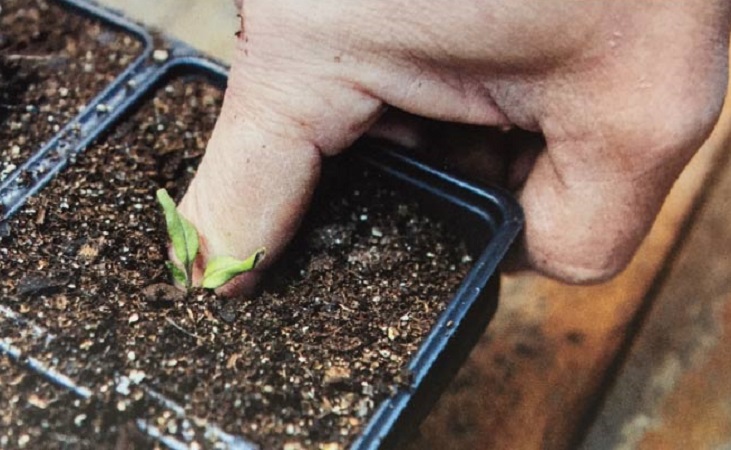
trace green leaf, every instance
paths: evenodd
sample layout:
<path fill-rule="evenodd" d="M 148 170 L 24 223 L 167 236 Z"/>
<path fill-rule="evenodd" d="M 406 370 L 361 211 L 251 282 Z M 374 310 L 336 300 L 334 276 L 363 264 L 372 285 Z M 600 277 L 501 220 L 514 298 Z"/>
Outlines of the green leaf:
<path fill-rule="evenodd" d="M 177 266 L 171 261 L 166 261 L 166 265 L 172 274 L 173 280 L 183 285 L 187 286 L 187 277 L 185 273 L 181 268 Z"/>
<path fill-rule="evenodd" d="M 223 285 L 236 276 L 242 273 L 252 270 L 263 258 L 265 254 L 265 249 L 261 248 L 245 260 L 241 260 L 228 256 L 221 256 L 211 259 L 208 263 L 203 276 L 202 287 L 209 289 L 215 289 Z"/>
<path fill-rule="evenodd" d="M 192 266 L 198 251 L 199 244 L 197 231 L 193 225 L 179 213 L 174 202 L 165 189 L 159 189 L 156 194 L 159 202 L 164 212 L 165 216 L 168 234 L 171 240 L 174 253 L 183 266 L 185 271 L 187 286 L 189 286 L 192 274 Z"/>

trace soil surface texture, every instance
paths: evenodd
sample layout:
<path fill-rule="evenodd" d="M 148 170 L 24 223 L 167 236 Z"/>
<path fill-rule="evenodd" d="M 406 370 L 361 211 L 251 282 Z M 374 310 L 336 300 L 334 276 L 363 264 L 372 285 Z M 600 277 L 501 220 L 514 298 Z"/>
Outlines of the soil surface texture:
<path fill-rule="evenodd" d="M 82 110 L 84 106 L 141 53 L 142 45 L 137 39 L 75 13 L 65 10 L 53 1 L 39 0 L 1 0 L 0 5 L 0 181 L 37 150 L 47 140 Z"/>
<path fill-rule="evenodd" d="M 409 381 L 404 366 L 470 269 L 470 259 L 460 240 L 421 212 L 408 195 L 387 187 L 377 174 L 341 160 L 326 165 L 324 180 L 299 236 L 266 280 L 256 298 L 223 299 L 210 292 L 194 291 L 186 294 L 172 288 L 167 270 L 165 225 L 154 194 L 162 186 L 179 200 L 202 154 L 221 104 L 222 93 L 197 77 L 173 80 L 98 144 L 92 147 L 10 220 L 0 250 L 0 343 L 21 353 L 21 360 L 67 376 L 78 393 L 58 390 L 39 377 L 9 367 L 5 358 L 0 376 L 3 391 L 0 442 L 30 448 L 63 447 L 70 439 L 82 447 L 100 448 L 154 445 L 140 436 L 157 432 L 201 448 L 212 448 L 239 435 L 266 448 L 345 448 L 362 430 L 377 404 Z"/>

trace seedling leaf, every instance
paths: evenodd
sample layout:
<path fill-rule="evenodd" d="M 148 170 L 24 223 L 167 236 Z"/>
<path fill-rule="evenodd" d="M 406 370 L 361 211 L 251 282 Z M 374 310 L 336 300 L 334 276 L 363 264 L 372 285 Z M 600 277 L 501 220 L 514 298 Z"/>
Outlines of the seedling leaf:
<path fill-rule="evenodd" d="M 215 289 L 223 285 L 236 276 L 242 273 L 252 270 L 263 258 L 265 254 L 265 249 L 261 248 L 249 257 L 244 260 L 239 260 L 229 256 L 219 256 L 211 259 L 207 265 L 203 276 L 202 287 L 209 289 Z"/>
<path fill-rule="evenodd" d="M 186 285 L 187 279 L 185 272 L 179 267 L 170 261 L 167 261 L 166 264 L 172 275 L 174 281 L 183 285 Z"/>
<path fill-rule="evenodd" d="M 158 189 L 156 194 L 165 216 L 168 234 L 170 238 L 175 255 L 182 264 L 184 268 L 185 282 L 186 286 L 190 287 L 192 276 L 192 266 L 198 251 L 199 244 L 197 231 L 193 225 L 179 213 L 174 202 L 165 189 Z"/>

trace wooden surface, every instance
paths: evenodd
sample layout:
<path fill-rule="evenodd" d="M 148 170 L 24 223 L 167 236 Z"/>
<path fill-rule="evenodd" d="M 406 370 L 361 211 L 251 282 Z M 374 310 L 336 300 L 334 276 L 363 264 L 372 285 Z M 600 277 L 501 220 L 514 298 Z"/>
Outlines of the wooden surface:
<path fill-rule="evenodd" d="M 726 164 L 708 184 L 707 197 L 696 219 L 682 240 L 679 251 L 669 271 L 663 277 L 658 294 L 648 318 L 633 346 L 619 378 L 608 395 L 606 405 L 589 433 L 584 445 L 585 449 L 635 448 L 646 449 L 692 448 L 731 449 L 731 223 L 731 171 Z"/>
<path fill-rule="evenodd" d="M 411 446 L 415 449 L 558 449 L 579 446 L 588 449 L 609 448 L 731 448 L 731 243 L 726 202 L 731 192 L 731 171 L 724 167 L 731 119 L 727 108 L 717 130 L 677 183 L 651 233 L 628 269 L 611 283 L 590 287 L 571 287 L 531 275 L 505 278 L 498 315 L 445 395 L 421 429 L 421 434 Z M 136 0 L 102 0 L 126 10 L 129 15 L 162 28 L 204 50 L 226 59 L 230 57 L 237 22 L 230 0 L 162 0 L 155 2 Z M 685 236 L 690 217 L 703 196 L 709 199 L 693 222 L 692 231 Z M 714 186 L 712 174 L 721 181 Z M 624 350 L 630 349 L 624 365 Z"/>
<path fill-rule="evenodd" d="M 678 252 L 660 283 L 660 287 L 645 324 L 634 343 L 620 376 L 607 397 L 607 402 L 590 431 L 584 445 L 585 449 L 637 448 L 642 449 L 731 449 L 731 171 L 727 165 L 716 174 L 716 179 L 708 182 L 707 198 L 692 225 L 683 239 Z"/>

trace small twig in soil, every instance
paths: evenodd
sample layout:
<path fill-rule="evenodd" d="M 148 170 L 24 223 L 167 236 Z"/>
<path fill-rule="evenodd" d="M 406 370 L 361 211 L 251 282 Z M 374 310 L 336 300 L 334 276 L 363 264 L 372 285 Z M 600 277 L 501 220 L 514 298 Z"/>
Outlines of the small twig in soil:
<path fill-rule="evenodd" d="M 170 317 L 166 317 L 166 321 L 171 325 L 178 330 L 191 337 L 202 340 L 204 339 L 200 336 L 194 333 L 188 331 L 183 328 L 179 325 L 172 319 Z"/>
<path fill-rule="evenodd" d="M 54 55 L 39 55 L 17 54 L 7 54 L 5 55 L 0 55 L 0 62 L 11 63 L 21 63 L 25 62 L 42 63 L 48 63 L 50 64 L 66 60 L 68 58 L 64 56 Z"/>
<path fill-rule="evenodd" d="M 54 58 L 61 58 L 56 55 L 38 55 L 16 54 L 8 54 L 0 56 L 7 61 L 46 61 L 50 60 Z"/>
<path fill-rule="evenodd" d="M 51 436 L 56 440 L 65 444 L 77 444 L 81 441 L 78 437 L 65 434 L 57 433 L 52 433 Z"/>

